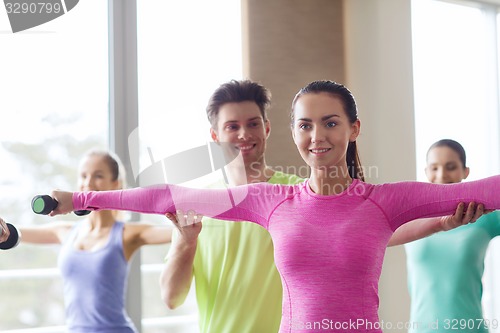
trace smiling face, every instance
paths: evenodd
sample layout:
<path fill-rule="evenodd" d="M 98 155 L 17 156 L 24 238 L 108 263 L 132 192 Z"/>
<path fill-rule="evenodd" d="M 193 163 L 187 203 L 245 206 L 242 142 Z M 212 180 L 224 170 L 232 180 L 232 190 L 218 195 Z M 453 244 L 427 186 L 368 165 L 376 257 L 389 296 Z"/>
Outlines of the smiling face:
<path fill-rule="evenodd" d="M 312 168 L 318 169 L 336 167 L 347 168 L 346 157 L 347 149 L 349 142 L 355 141 L 359 133 L 360 126 L 359 119 L 352 123 L 347 116 L 342 101 L 337 97 L 329 93 L 320 92 L 322 93 L 307 93 L 298 98 L 294 107 L 294 121 L 292 129 L 292 134 L 296 145 L 304 161 Z"/>
<path fill-rule="evenodd" d="M 464 166 L 457 152 L 449 147 L 445 146 L 438 146 L 429 150 L 427 157 L 427 166 L 425 170 L 428 180 L 432 183 L 443 184 L 454 183 L 458 183 L 467 178 L 469 172 L 469 168 Z"/>
<path fill-rule="evenodd" d="M 223 104 L 219 109 L 216 129 L 211 129 L 211 133 L 212 139 L 216 142 L 222 142 L 229 143 L 229 149 L 233 149 L 231 153 L 241 153 L 244 160 L 245 165 L 248 166 L 255 162 L 263 163 L 266 146 L 266 142 L 270 132 L 270 124 L 268 120 L 264 121 L 262 114 L 258 106 L 255 102 L 248 101 Z"/>

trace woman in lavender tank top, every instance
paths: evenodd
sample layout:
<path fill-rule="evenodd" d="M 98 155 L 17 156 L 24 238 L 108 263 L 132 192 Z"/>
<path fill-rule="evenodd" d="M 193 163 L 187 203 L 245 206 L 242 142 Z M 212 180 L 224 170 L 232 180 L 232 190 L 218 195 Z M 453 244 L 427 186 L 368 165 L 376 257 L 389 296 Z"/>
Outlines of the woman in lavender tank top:
<path fill-rule="evenodd" d="M 119 212 L 107 210 L 90 213 L 87 218 L 76 223 L 51 223 L 43 226 L 25 227 L 19 226 L 23 243 L 54 244 L 63 244 L 57 261 L 63 279 L 67 332 L 72 333 L 137 333 L 136 328 L 127 314 L 125 307 L 125 293 L 130 259 L 141 246 L 149 244 L 162 244 L 169 243 L 171 239 L 171 228 L 166 226 L 142 223 L 125 223 L 120 221 Z M 122 165 L 118 157 L 106 151 L 93 150 L 83 157 L 78 173 L 80 191 L 101 191 L 123 189 L 125 179 Z"/>

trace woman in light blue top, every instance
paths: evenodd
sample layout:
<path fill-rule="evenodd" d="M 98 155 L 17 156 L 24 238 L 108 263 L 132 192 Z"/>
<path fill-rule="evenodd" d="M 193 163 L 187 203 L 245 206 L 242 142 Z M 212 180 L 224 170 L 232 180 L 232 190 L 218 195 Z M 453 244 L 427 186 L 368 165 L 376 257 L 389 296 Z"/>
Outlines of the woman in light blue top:
<path fill-rule="evenodd" d="M 488 327 L 495 323 L 483 319 L 481 301 L 483 288 L 482 283 L 482 277 L 484 270 L 484 259 L 489 242 L 500 233 L 500 211 L 496 211 L 480 217 L 475 223 L 442 233 L 438 233 L 428 237 L 406 244 L 408 276 L 408 286 L 411 299 L 411 324 L 410 332 L 430 332 L 434 333 L 447 332 L 488 332 Z M 427 154 L 426 174 L 430 182 L 442 184 L 462 182 L 469 174 L 469 169 L 466 165 L 466 157 L 464 149 L 458 142 L 451 140 L 440 140 L 432 145 Z"/>

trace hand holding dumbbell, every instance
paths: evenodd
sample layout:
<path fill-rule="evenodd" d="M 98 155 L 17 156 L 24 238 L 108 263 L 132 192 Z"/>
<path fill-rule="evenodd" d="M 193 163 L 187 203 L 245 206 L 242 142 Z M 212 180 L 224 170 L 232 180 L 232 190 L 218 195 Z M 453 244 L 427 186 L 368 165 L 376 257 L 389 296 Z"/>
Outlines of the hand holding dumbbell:
<path fill-rule="evenodd" d="M 48 195 L 36 195 L 32 200 L 31 204 L 33 212 L 37 214 L 47 215 L 57 208 L 58 204 L 58 201 Z M 79 216 L 83 216 L 88 214 L 92 211 L 86 210 L 79 210 L 73 212 Z"/>
<path fill-rule="evenodd" d="M 15 226 L 9 223 L 6 223 L 1 217 L 0 219 L 0 239 L 4 239 L 1 243 L 0 241 L 0 249 L 3 250 L 11 249 L 19 244 L 21 237 L 20 238 L 20 233 Z M 5 237 L 3 236 L 7 235 L 8 233 L 8 237 L 4 240 Z"/>

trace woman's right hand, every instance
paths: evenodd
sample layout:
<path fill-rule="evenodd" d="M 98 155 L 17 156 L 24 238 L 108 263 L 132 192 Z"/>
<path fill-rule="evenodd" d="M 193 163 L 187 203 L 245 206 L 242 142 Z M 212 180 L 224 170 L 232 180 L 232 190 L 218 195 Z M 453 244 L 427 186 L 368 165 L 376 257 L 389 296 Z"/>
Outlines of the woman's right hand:
<path fill-rule="evenodd" d="M 54 216 L 62 214 L 67 214 L 73 211 L 74 210 L 72 197 L 73 199 L 73 193 L 71 192 L 57 190 L 53 190 L 51 195 L 54 199 L 58 201 L 58 203 L 57 207 L 53 211 L 49 213 L 49 216 Z"/>
<path fill-rule="evenodd" d="M 184 212 L 178 209 L 175 215 L 171 213 L 166 213 L 166 217 L 171 220 L 174 225 L 178 231 L 180 236 L 184 241 L 189 242 L 195 242 L 197 239 L 200 232 L 201 232 L 202 226 L 201 220 L 203 216 L 191 210 L 184 214 Z"/>
<path fill-rule="evenodd" d="M 8 227 L 5 221 L 1 218 L 0 219 L 0 229 L 1 227 L 0 234 L 0 243 L 5 242 L 8 238 L 10 236 L 10 232 Z"/>

